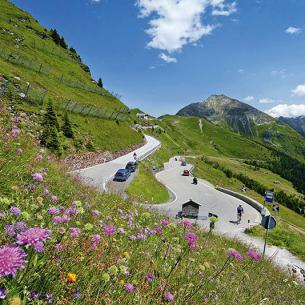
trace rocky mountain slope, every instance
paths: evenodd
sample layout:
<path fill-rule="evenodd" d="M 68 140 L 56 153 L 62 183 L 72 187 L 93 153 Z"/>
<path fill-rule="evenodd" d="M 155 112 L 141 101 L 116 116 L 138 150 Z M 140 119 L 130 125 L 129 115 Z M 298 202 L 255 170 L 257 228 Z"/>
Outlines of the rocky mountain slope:
<path fill-rule="evenodd" d="M 292 128 L 298 132 L 302 135 L 305 136 L 305 116 L 300 116 L 295 118 L 279 117 L 279 119 L 278 120 L 283 123 L 285 123 L 289 125 Z"/>
<path fill-rule="evenodd" d="M 219 124 L 224 122 L 236 132 L 246 135 L 251 136 L 257 135 L 256 126 L 273 122 L 275 120 L 264 113 L 249 105 L 223 95 L 213 95 L 201 102 L 191 104 L 185 107 L 178 112 L 177 115 L 184 116 L 196 116 L 207 119 L 210 122 Z"/>

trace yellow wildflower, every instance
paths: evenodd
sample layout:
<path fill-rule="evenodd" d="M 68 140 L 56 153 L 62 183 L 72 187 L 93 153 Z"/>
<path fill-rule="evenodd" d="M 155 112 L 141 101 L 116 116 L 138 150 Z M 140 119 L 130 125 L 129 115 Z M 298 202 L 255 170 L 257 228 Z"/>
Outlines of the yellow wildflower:
<path fill-rule="evenodd" d="M 77 280 L 77 275 L 74 273 L 68 273 L 67 276 L 67 280 L 72 283 L 75 283 Z"/>
<path fill-rule="evenodd" d="M 12 305 L 21 305 L 22 303 L 21 299 L 17 296 L 12 297 L 9 301 L 9 304 Z"/>

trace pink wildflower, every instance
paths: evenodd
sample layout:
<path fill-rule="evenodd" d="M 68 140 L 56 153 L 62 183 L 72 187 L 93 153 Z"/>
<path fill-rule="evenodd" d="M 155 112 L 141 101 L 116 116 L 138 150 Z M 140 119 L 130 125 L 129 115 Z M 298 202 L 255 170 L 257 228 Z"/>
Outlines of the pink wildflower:
<path fill-rule="evenodd" d="M 174 300 L 174 295 L 169 292 L 166 292 L 164 296 L 165 300 L 169 302 L 173 302 Z"/>
<path fill-rule="evenodd" d="M 26 263 L 25 257 L 27 256 L 23 249 L 20 248 L 15 246 L 4 246 L 0 247 L 0 277 L 11 276 L 15 277 L 18 269 L 24 268 L 24 266 Z"/>
<path fill-rule="evenodd" d="M 127 284 L 126 282 L 125 287 L 126 292 L 131 293 L 133 292 L 135 288 L 134 287 L 132 284 L 128 283 Z"/>
<path fill-rule="evenodd" d="M 106 235 L 112 235 L 114 234 L 116 230 L 113 226 L 109 225 L 104 227 L 103 228 L 103 233 Z"/>
<path fill-rule="evenodd" d="M 232 248 L 230 248 L 228 252 L 228 255 L 233 258 L 234 258 L 238 261 L 242 261 L 243 260 L 243 256 L 236 250 Z"/>
<path fill-rule="evenodd" d="M 33 227 L 19 234 L 18 234 L 16 239 L 18 244 L 23 245 L 27 245 L 32 247 L 38 252 L 43 252 L 44 248 L 44 242 L 51 236 L 51 232 L 49 230 L 38 227 Z"/>
<path fill-rule="evenodd" d="M 247 254 L 248 254 L 249 257 L 253 260 L 258 262 L 259 261 L 262 259 L 262 255 L 256 251 L 254 250 L 249 250 Z"/>
<path fill-rule="evenodd" d="M 42 174 L 38 173 L 34 173 L 33 175 L 32 173 L 32 178 L 36 181 L 42 182 L 44 179 Z"/>

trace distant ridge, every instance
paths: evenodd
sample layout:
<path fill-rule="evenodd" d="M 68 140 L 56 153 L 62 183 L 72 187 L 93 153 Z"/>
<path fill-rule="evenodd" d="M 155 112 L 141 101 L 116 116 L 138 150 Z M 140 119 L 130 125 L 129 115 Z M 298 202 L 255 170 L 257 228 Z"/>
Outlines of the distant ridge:
<path fill-rule="evenodd" d="M 273 118 L 261 111 L 251 106 L 236 99 L 231 98 L 224 95 L 212 95 L 207 99 L 200 102 L 191 104 L 178 111 L 177 115 L 182 116 L 195 116 L 206 119 L 211 122 L 216 123 L 225 123 L 236 132 L 244 135 L 253 136 L 257 134 L 256 130 L 256 126 L 273 122 Z"/>

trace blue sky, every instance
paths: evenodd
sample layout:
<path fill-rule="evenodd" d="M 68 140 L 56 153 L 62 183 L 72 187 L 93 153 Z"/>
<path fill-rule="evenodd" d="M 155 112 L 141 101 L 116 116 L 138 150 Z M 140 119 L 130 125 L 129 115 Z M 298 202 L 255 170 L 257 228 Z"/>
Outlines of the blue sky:
<path fill-rule="evenodd" d="M 108 89 L 122 95 L 122 99 L 129 107 L 138 107 L 151 114 L 158 115 L 167 113 L 174 114 L 183 106 L 206 98 L 212 94 L 225 94 L 231 97 L 237 98 L 265 111 L 272 109 L 269 113 L 273 115 L 297 116 L 305 113 L 305 1 L 295 0 L 116 0 L 54 0 L 50 1 L 32 0 L 12 0 L 15 4 L 31 13 L 46 28 L 56 28 L 65 38 L 69 45 L 74 47 L 91 69 L 94 78 L 102 77 L 105 85 Z"/>

